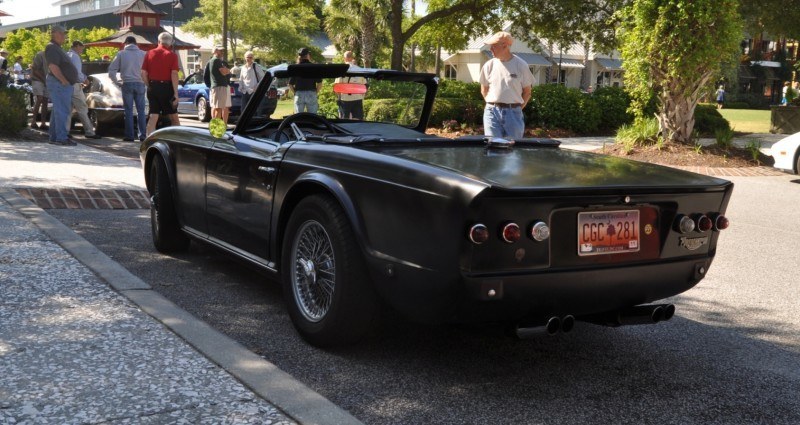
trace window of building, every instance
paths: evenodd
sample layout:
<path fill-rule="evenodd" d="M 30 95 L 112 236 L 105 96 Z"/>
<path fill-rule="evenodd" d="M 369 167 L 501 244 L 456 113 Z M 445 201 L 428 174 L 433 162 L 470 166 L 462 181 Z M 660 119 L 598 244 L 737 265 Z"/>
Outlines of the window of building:
<path fill-rule="evenodd" d="M 156 18 L 154 17 L 148 17 L 147 20 L 147 26 L 154 27 L 156 26 Z"/>
<path fill-rule="evenodd" d="M 453 80 L 457 79 L 457 66 L 455 65 L 447 65 L 446 63 L 444 70 L 444 78 L 449 80 Z"/>
<path fill-rule="evenodd" d="M 203 65 L 201 60 L 201 56 L 199 51 L 195 50 L 187 50 L 187 56 L 186 65 L 189 72 L 193 72 L 198 69 L 202 69 Z"/>
<path fill-rule="evenodd" d="M 142 26 L 143 24 L 143 18 L 138 16 L 134 16 L 136 17 L 133 17 L 133 25 L 136 26 Z"/>

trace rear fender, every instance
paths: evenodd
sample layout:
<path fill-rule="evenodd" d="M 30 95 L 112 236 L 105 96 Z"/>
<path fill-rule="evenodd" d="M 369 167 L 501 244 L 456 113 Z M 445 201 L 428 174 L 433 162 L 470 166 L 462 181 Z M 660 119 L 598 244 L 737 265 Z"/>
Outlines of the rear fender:
<path fill-rule="evenodd" d="M 176 185 L 176 179 L 174 167 L 174 159 L 170 150 L 167 144 L 162 142 L 157 141 L 148 147 L 143 167 L 146 185 L 147 189 L 152 193 L 152 190 L 149 171 L 153 160 L 157 160 L 156 156 L 161 156 L 161 157 L 165 163 L 171 189 L 173 193 L 173 199 L 177 195 L 175 191 Z"/>
<path fill-rule="evenodd" d="M 372 252 L 366 241 L 366 234 L 362 218 L 351 198 L 347 193 L 340 182 L 332 176 L 318 170 L 314 170 L 301 175 L 297 178 L 280 202 L 280 208 L 275 210 L 279 215 L 273 218 L 273 223 L 278 223 L 273 228 L 273 252 L 277 252 L 276 261 L 280 265 L 281 249 L 286 225 L 295 207 L 303 198 L 316 193 L 324 193 L 333 197 L 342 208 L 350 223 L 360 248 L 364 254 Z"/>

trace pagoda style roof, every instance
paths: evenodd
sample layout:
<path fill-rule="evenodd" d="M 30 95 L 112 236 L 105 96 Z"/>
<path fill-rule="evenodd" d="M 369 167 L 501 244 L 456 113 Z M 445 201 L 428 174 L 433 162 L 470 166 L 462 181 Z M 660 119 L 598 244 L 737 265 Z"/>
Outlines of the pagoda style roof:
<path fill-rule="evenodd" d="M 146 0 L 138 0 L 122 6 L 113 14 L 136 13 L 144 14 L 163 15 L 167 15 L 167 12 L 160 12 L 154 9 L 154 5 Z"/>
<path fill-rule="evenodd" d="M 132 26 L 134 27 L 125 28 L 110 36 L 93 42 L 85 43 L 86 47 L 115 47 L 121 49 L 124 47 L 124 41 L 126 37 L 132 36 L 136 39 L 138 47 L 143 50 L 149 50 L 158 46 L 158 35 L 166 30 L 162 27 L 154 27 Z M 173 50 L 199 49 L 201 46 L 183 42 L 175 37 Z"/>
<path fill-rule="evenodd" d="M 5 16 L 13 16 L 1 10 L 0 11 L 0 17 Z"/>

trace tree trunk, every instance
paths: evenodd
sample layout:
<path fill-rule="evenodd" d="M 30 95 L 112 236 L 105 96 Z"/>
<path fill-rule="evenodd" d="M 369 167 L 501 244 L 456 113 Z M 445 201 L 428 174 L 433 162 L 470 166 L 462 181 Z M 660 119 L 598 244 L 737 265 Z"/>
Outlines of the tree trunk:
<path fill-rule="evenodd" d="M 361 19 L 362 24 L 361 33 L 361 54 L 363 62 L 363 66 L 368 68 L 372 66 L 372 62 L 378 49 L 377 32 L 377 23 L 374 9 L 366 8 L 362 8 Z"/>
<path fill-rule="evenodd" d="M 440 76 L 441 70 L 441 45 L 437 45 L 436 51 L 435 62 L 435 74 L 436 76 Z"/>
<path fill-rule="evenodd" d="M 709 72 L 701 77 L 700 81 L 691 83 L 688 87 L 684 81 L 675 78 L 655 77 L 663 79 L 663 85 L 659 95 L 661 106 L 657 116 L 659 123 L 661 137 L 667 142 L 694 144 L 693 132 L 695 123 L 694 114 L 697 105 L 703 88 L 708 82 L 713 73 Z"/>
<path fill-rule="evenodd" d="M 223 0 L 222 3 L 222 37 L 223 57 L 224 60 L 227 60 L 227 47 L 228 25 L 228 4 L 227 0 Z"/>
<path fill-rule="evenodd" d="M 405 42 L 403 37 L 402 24 L 403 17 L 402 10 L 403 0 L 392 0 L 391 5 L 391 14 L 390 31 L 392 44 L 391 61 L 391 69 L 395 70 L 402 71 L 402 58 Z"/>

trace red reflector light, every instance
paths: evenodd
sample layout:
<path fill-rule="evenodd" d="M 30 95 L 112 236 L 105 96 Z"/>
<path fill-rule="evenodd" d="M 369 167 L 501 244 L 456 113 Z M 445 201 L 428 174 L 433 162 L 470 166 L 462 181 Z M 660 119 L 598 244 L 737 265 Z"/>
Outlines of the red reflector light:
<path fill-rule="evenodd" d="M 235 94 L 235 90 L 231 85 L 230 90 L 231 95 L 234 95 Z"/>
<path fill-rule="evenodd" d="M 514 223 L 509 223 L 504 226 L 502 232 L 502 238 L 505 242 L 509 243 L 513 243 L 519 240 L 521 236 L 521 232 L 519 226 Z"/>
<path fill-rule="evenodd" d="M 468 236 L 471 241 L 476 244 L 481 244 L 485 242 L 489 239 L 489 232 L 486 226 L 482 224 L 476 224 L 471 227 Z"/>
<path fill-rule="evenodd" d="M 713 225 L 713 223 L 710 218 L 709 218 L 705 215 L 700 215 L 697 219 L 697 229 L 701 232 L 706 232 L 712 229 Z"/>
<path fill-rule="evenodd" d="M 715 229 L 719 231 L 719 230 L 723 230 L 728 228 L 729 226 L 729 221 L 726 217 L 722 215 L 718 215 L 715 220 Z"/>

